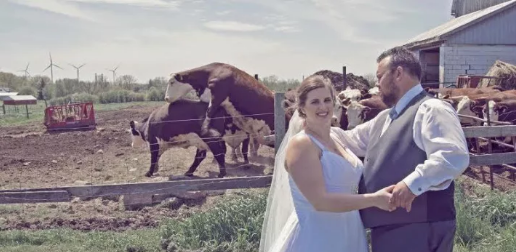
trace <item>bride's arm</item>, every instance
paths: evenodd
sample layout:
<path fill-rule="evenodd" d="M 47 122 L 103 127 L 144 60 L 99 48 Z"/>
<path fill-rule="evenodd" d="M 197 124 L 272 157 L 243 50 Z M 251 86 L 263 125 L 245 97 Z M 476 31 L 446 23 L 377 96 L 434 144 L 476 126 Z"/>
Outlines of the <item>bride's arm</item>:
<path fill-rule="evenodd" d="M 300 191 L 314 207 L 317 211 L 340 212 L 346 212 L 371 207 L 378 207 L 382 209 L 387 210 L 389 206 L 389 199 L 394 185 L 390 187 L 371 194 L 356 194 L 334 193 L 327 193 L 325 185 L 319 155 L 320 151 L 311 141 L 306 135 L 299 135 L 292 138 L 286 150 L 286 161 L 287 169 Z"/>

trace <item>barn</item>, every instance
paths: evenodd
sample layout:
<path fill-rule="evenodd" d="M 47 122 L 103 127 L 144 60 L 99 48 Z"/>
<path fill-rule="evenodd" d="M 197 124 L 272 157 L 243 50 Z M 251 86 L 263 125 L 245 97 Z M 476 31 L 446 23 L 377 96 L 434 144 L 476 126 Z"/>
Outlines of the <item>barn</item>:
<path fill-rule="evenodd" d="M 471 1 L 455 0 L 452 5 L 452 16 L 458 16 L 443 24 L 419 35 L 407 41 L 404 45 L 415 53 L 420 59 L 423 70 L 422 84 L 433 88 L 454 86 L 459 75 L 481 76 L 486 74 L 497 59 L 516 65 L 516 24 L 516 0 L 503 1 L 499 0 L 479 1 L 475 0 Z M 489 2 L 493 6 L 486 6 Z"/>

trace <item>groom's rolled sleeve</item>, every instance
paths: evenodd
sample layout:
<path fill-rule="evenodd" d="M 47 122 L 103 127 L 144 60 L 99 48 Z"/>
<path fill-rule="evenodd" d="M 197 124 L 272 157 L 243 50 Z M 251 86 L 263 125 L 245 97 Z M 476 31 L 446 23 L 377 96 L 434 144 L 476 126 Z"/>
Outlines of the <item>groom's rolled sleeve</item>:
<path fill-rule="evenodd" d="M 448 104 L 442 101 L 435 99 L 430 99 L 421 105 L 416 116 L 414 126 L 414 139 L 419 148 L 425 151 L 427 155 L 427 160 L 423 163 L 416 166 L 414 171 L 405 178 L 403 180 L 412 192 L 417 196 L 427 191 L 446 189 L 454 179 L 461 175 L 469 165 L 469 153 L 465 136 L 456 113 L 454 109 Z"/>

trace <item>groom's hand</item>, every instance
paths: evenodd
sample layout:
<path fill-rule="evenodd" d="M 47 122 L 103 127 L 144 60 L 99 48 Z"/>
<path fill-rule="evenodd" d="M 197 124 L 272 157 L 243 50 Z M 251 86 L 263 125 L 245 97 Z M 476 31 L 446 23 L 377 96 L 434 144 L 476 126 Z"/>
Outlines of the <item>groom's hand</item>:
<path fill-rule="evenodd" d="M 398 182 L 393 190 L 393 191 L 390 203 L 392 207 L 401 207 L 405 208 L 410 213 L 412 201 L 414 200 L 416 196 L 414 195 L 403 181 Z"/>

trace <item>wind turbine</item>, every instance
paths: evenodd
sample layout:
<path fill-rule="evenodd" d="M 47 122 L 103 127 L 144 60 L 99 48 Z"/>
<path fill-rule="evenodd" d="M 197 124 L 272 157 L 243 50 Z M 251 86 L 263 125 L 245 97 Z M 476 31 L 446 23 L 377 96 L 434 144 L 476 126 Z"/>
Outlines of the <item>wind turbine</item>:
<path fill-rule="evenodd" d="M 28 76 L 30 75 L 28 71 L 29 65 L 30 64 L 29 62 L 24 70 L 19 70 L 20 72 L 24 72 L 25 74 L 25 78 L 27 81 Z"/>
<path fill-rule="evenodd" d="M 57 67 L 63 70 L 62 68 L 57 65 L 53 64 L 52 58 L 50 53 L 49 51 L 50 63 L 47 67 L 47 68 L 44 69 L 43 72 L 47 70 L 49 67 L 51 71 L 51 83 L 54 83 L 53 78 L 53 66 Z"/>
<path fill-rule="evenodd" d="M 113 74 L 113 86 L 115 84 L 116 70 L 118 69 L 119 65 L 117 67 L 111 70 L 109 69 L 105 69 L 112 72 Z"/>
<path fill-rule="evenodd" d="M 70 64 L 68 65 L 70 65 L 75 68 L 76 68 L 77 74 L 77 84 L 79 84 L 79 69 L 85 65 L 85 63 L 83 64 L 82 65 L 78 67 L 74 65 Z"/>

